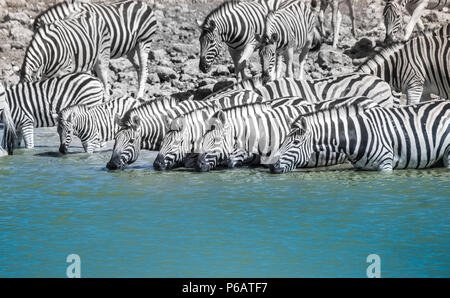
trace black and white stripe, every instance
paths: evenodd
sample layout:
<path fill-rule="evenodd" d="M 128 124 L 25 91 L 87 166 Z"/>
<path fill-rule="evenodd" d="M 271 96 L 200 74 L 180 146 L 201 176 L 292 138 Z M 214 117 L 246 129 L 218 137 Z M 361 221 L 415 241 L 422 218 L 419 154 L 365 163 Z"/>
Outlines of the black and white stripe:
<path fill-rule="evenodd" d="M 114 139 L 115 135 L 119 129 L 116 119 L 123 117 L 127 111 L 139 105 L 140 101 L 133 98 L 124 97 L 108 101 L 103 104 L 92 107 L 88 105 L 80 105 L 68 107 L 60 111 L 57 116 L 58 124 L 57 130 L 60 138 L 60 146 L 59 151 L 65 155 L 74 135 L 80 139 L 85 152 L 92 153 L 106 142 Z"/>
<path fill-rule="evenodd" d="M 219 53 L 219 43 L 225 43 L 228 47 L 229 51 L 234 63 L 236 76 L 238 79 L 240 73 L 243 79 L 247 78 L 245 71 L 246 63 L 254 51 L 256 44 L 255 34 L 262 35 L 265 24 L 265 18 L 268 12 L 277 8 L 282 0 L 256 0 L 248 2 L 234 0 L 230 0 L 223 3 L 216 8 L 207 15 L 203 22 L 198 22 L 201 31 L 200 39 L 200 62 L 199 67 L 202 72 L 208 72 Z"/>
<path fill-rule="evenodd" d="M 33 133 L 33 128 L 55 126 L 56 122 L 53 117 L 54 114 L 69 106 L 84 104 L 88 106 L 92 106 L 103 102 L 104 96 L 103 88 L 101 82 L 97 79 L 87 74 L 77 73 L 79 74 L 69 74 L 61 77 L 48 79 L 38 82 L 25 82 L 6 87 L 6 101 L 10 108 L 13 121 L 17 130 L 18 140 L 23 136 L 26 148 L 34 148 Z"/>
<path fill-rule="evenodd" d="M 408 104 L 413 104 L 418 103 L 422 99 L 426 100 L 430 99 L 430 93 L 445 98 L 450 98 L 450 36 L 445 34 L 447 26 L 432 34 L 427 34 L 411 40 L 403 44 L 398 44 L 388 47 L 359 67 L 359 71 L 365 73 L 375 75 L 388 82 L 393 90 L 406 94 Z"/>
<path fill-rule="evenodd" d="M 283 57 L 286 63 L 286 77 L 294 77 L 293 68 L 294 51 L 300 52 L 299 59 L 300 69 L 299 78 L 303 79 L 304 72 L 303 70 L 307 55 L 311 47 L 316 36 L 315 31 L 315 24 L 316 18 L 314 12 L 308 8 L 306 4 L 299 0 L 290 0 L 285 3 L 278 9 L 267 14 L 264 32 L 262 36 L 256 36 L 259 43 L 260 51 L 260 57 L 262 68 L 262 76 L 264 81 L 273 80 L 281 76 L 281 72 Z"/>
<path fill-rule="evenodd" d="M 327 150 L 344 153 L 352 164 L 357 168 L 368 170 L 392 171 L 393 169 L 422 168 L 429 168 L 442 159 L 445 166 L 449 168 L 450 150 L 450 103 L 443 101 L 434 101 L 415 105 L 393 108 L 376 108 L 364 109 L 353 106 L 328 109 L 302 116 L 296 120 L 293 129 L 278 153 L 279 159 L 270 169 L 275 173 L 289 172 L 297 166 L 306 164 L 313 152 Z"/>
<path fill-rule="evenodd" d="M 110 55 L 111 59 L 126 57 L 131 61 L 138 72 L 139 89 L 137 95 L 138 98 L 143 97 L 145 89 L 145 84 L 148 70 L 147 63 L 151 43 L 158 26 L 155 16 L 151 8 L 142 2 L 138 1 L 125 1 L 109 4 L 105 4 L 89 3 L 78 0 L 65 0 L 67 1 L 55 5 L 39 15 L 35 20 L 34 27 L 36 31 L 45 24 L 49 24 L 77 13 L 85 11 L 99 19 L 103 20 L 111 36 Z M 137 62 L 134 56 L 137 54 Z"/>
<path fill-rule="evenodd" d="M 95 70 L 107 91 L 107 69 L 109 64 L 110 48 L 110 44 L 111 40 L 109 31 L 104 20 L 88 13 L 82 13 L 67 19 L 55 21 L 54 23 L 41 27 L 35 34 L 26 52 L 22 68 L 22 80 L 26 82 L 36 81 L 47 78 L 54 77 L 69 73 L 84 72 Z"/>

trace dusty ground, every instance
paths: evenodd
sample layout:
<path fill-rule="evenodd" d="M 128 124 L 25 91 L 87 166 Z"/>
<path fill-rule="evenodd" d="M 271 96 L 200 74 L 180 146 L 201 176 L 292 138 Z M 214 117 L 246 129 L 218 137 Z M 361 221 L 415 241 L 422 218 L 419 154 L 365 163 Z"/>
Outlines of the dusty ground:
<path fill-rule="evenodd" d="M 194 93 L 196 98 L 200 98 L 211 92 L 218 81 L 230 80 L 233 66 L 225 46 L 216 64 L 208 75 L 201 73 L 198 69 L 199 44 L 198 40 L 199 30 L 196 24 L 196 19 L 203 19 L 210 10 L 223 1 L 213 0 L 183 0 L 179 1 L 169 0 L 163 1 L 148 0 L 144 1 L 154 6 L 155 13 L 160 24 L 160 29 L 155 39 L 149 62 L 150 73 L 147 83 L 147 98 L 173 95 L 184 99 Z M 373 45 L 384 39 L 384 25 L 382 19 L 382 1 L 357 0 L 356 14 L 357 30 L 357 39 L 350 34 L 350 20 L 347 15 L 347 8 L 342 5 L 343 22 L 338 50 L 333 50 L 329 44 L 330 39 L 316 52 L 310 54 L 306 65 L 307 77 L 316 78 L 352 71 L 361 60 L 361 56 L 367 56 L 371 52 L 352 52 L 352 48 L 359 39 L 368 38 Z M 0 79 L 10 83 L 18 83 L 19 73 L 25 50 L 33 34 L 31 27 L 34 18 L 38 13 L 59 1 L 17 0 L 0 0 Z M 131 94 L 137 91 L 137 75 L 129 62 L 123 58 L 111 62 L 110 80 L 114 94 Z M 450 22 L 450 14 L 443 12 L 431 12 L 423 19 L 427 28 L 435 28 L 441 23 Z M 251 60 L 251 74 L 259 74 L 260 68 L 256 53 Z M 330 30 L 331 11 L 328 7 L 326 19 L 328 29 Z"/>

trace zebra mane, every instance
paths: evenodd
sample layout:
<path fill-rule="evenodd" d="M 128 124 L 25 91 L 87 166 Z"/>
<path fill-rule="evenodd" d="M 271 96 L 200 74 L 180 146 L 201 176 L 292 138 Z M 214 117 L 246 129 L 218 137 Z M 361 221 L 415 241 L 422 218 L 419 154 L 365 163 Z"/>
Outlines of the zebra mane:
<path fill-rule="evenodd" d="M 64 1 L 56 4 L 50 7 L 37 15 L 33 24 L 33 28 L 36 32 L 40 26 L 45 25 L 40 23 L 41 19 L 42 18 L 47 14 L 52 11 L 64 11 L 64 8 L 71 9 L 73 9 L 73 12 L 76 12 L 78 8 L 77 9 L 76 4 L 86 3 L 85 2 L 81 0 L 66 0 Z"/>
<path fill-rule="evenodd" d="M 390 45 L 376 52 L 375 53 L 372 57 L 367 60 L 357 68 L 357 72 L 361 72 L 364 68 L 369 67 L 370 69 L 370 65 L 374 63 L 377 65 L 381 62 L 385 61 L 387 59 L 396 53 L 403 48 L 408 41 L 402 41 Z"/>
<path fill-rule="evenodd" d="M 207 24 L 210 18 L 214 17 L 216 14 L 220 14 L 222 10 L 226 10 L 232 8 L 242 3 L 241 2 L 240 0 L 228 0 L 222 3 L 211 11 L 205 18 L 203 25 Z"/>
<path fill-rule="evenodd" d="M 225 112 L 230 110 L 237 109 L 241 109 L 245 108 L 258 106 L 262 107 L 263 110 L 266 111 L 270 109 L 271 109 L 271 107 L 270 103 L 266 102 L 251 102 L 249 103 L 241 103 L 234 106 L 224 108 L 220 109 Z"/>

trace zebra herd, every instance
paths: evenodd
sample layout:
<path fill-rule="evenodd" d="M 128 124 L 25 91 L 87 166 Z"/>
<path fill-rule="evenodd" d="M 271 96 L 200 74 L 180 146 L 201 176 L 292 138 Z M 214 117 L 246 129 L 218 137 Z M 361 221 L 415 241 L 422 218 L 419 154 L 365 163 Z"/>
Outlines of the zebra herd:
<path fill-rule="evenodd" d="M 144 99 L 148 57 L 152 39 L 157 32 L 158 25 L 151 7 L 137 1 L 123 1 L 112 4 L 93 4 L 77 0 L 67 0 L 41 13 L 34 22 L 35 34 L 26 52 L 19 84 L 8 86 L 0 84 L 0 111 L 5 128 L 3 145 L 11 155 L 23 138 L 26 148 L 33 148 L 33 128 L 56 126 L 60 141 L 59 151 L 66 155 L 73 137 L 79 137 L 86 153 L 93 153 L 106 142 L 114 140 L 112 155 L 106 167 L 111 170 L 123 169 L 137 160 L 142 150 L 159 151 L 153 165 L 156 170 L 168 170 L 180 167 L 194 168 L 199 171 L 209 171 L 219 167 L 233 168 L 247 165 L 268 167 L 272 173 L 285 173 L 301 167 L 328 166 L 348 162 L 360 169 L 390 171 L 394 169 L 423 168 L 439 165 L 450 167 L 450 102 L 444 100 L 450 98 L 450 25 L 408 39 L 416 22 L 422 31 L 420 17 L 424 7 L 430 7 L 432 1 L 387 0 L 384 12 L 387 40 L 392 41 L 399 28 L 402 7 L 412 14 L 411 22 L 406 29 L 405 41 L 389 45 L 364 63 L 355 72 L 314 80 L 304 80 L 304 63 L 309 51 L 320 46 L 325 35 L 323 14 L 328 5 L 332 5 L 333 46 L 337 46 L 341 16 L 338 9 L 341 1 L 349 5 L 354 35 L 356 33 L 352 1 L 326 0 L 317 1 L 283 0 L 227 1 L 215 8 L 201 22 L 199 69 L 207 73 L 218 56 L 221 42 L 227 45 L 235 67 L 236 83 L 212 94 L 200 101 L 191 99 L 180 101 L 173 98 L 162 98 L 149 101 Z M 136 98 L 126 97 L 110 99 L 107 71 L 110 59 L 128 57 L 138 72 L 138 90 Z M 258 51 L 262 68 L 261 76 L 250 78 L 246 73 L 247 62 L 254 51 Z M 298 78 L 294 78 L 293 62 L 294 52 L 298 52 L 300 68 Z M 446 6 L 449 1 L 440 0 L 436 7 Z M 93 70 L 98 78 L 86 73 Z M 285 76 L 281 75 L 285 62 Z"/>

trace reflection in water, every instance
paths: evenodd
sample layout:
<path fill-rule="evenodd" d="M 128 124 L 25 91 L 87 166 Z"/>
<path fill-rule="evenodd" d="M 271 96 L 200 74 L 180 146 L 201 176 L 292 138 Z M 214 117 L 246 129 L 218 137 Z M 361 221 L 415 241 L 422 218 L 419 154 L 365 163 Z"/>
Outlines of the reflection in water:
<path fill-rule="evenodd" d="M 264 169 L 223 170 L 201 174 L 183 170 L 156 173 L 151 166 L 154 153 L 148 153 L 124 172 L 108 172 L 105 167 L 110 151 L 94 155 L 80 154 L 62 155 L 49 153 L 50 148 L 39 148 L 33 151 L 17 150 L 15 156 L 0 158 L 0 276 L 47 276 L 64 277 L 66 268 L 65 257 L 73 252 L 81 256 L 83 276 L 164 276 L 168 277 L 191 276 L 250 276 L 259 277 L 349 276 L 364 277 L 367 267 L 366 256 L 373 253 L 380 255 L 382 263 L 382 276 L 450 276 L 449 262 L 449 171 L 445 169 L 410 171 L 396 171 L 391 174 L 356 171 L 344 167 L 331 171 L 299 171 L 285 175 L 271 175 Z"/>

